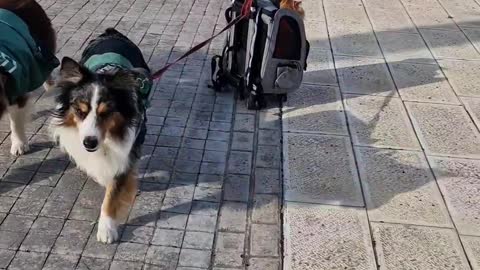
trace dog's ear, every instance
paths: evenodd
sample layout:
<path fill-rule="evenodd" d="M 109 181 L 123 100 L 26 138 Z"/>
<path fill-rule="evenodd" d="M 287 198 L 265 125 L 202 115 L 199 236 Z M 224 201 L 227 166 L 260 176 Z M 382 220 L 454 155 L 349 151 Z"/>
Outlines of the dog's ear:
<path fill-rule="evenodd" d="M 110 86 L 114 88 L 127 89 L 137 89 L 140 87 L 140 83 L 137 79 L 138 77 L 136 73 L 128 70 L 120 69 L 113 75 L 110 82 Z"/>
<path fill-rule="evenodd" d="M 85 76 L 84 71 L 80 64 L 78 63 L 74 60 L 68 57 L 64 57 L 62 60 L 60 71 L 60 81 L 64 82 L 79 83 L 84 77 Z"/>

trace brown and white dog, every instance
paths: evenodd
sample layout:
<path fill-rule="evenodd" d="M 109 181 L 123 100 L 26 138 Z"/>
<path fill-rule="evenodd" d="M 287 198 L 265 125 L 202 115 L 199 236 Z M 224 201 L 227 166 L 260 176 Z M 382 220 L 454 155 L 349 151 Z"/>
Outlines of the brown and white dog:
<path fill-rule="evenodd" d="M 29 113 L 28 93 L 34 90 L 44 82 L 47 81 L 45 88 L 51 85 L 52 81 L 46 72 L 50 72 L 59 63 L 54 63 L 48 67 L 43 66 L 43 61 L 33 63 L 29 60 L 37 60 L 47 54 L 50 59 L 58 62 L 54 56 L 56 48 L 56 36 L 50 20 L 44 10 L 36 1 L 30 0 L 0 0 L 0 9 L 6 17 L 13 18 L 16 26 L 20 25 L 21 29 L 27 27 L 24 32 L 18 31 L 21 34 L 13 38 L 11 33 L 2 33 L 0 36 L 0 49 L 0 53 L 4 58 L 0 57 L 0 119 L 6 111 L 9 113 L 11 133 L 11 155 L 22 155 L 29 149 L 28 144 L 28 140 L 25 134 L 25 126 Z M 25 40 L 32 40 L 37 46 L 29 57 L 23 58 L 20 61 L 8 53 L 16 50 L 18 45 L 12 44 L 12 40 Z M 16 85 L 15 80 L 29 81 L 31 77 L 35 77 L 35 81 L 29 84 L 22 83 L 29 89 L 18 89 L 21 95 L 13 95 L 16 90 L 12 85 Z M 11 64 L 17 71 L 21 69 L 21 74 L 15 74 L 16 78 L 12 75 L 13 68 L 6 68 Z M 3 27 L 15 27 L 3 22 Z M 38 72 L 38 67 L 43 68 L 42 72 Z M 22 54 L 25 52 L 19 52 L 17 56 Z M 17 29 L 10 29 L 16 32 Z"/>
<path fill-rule="evenodd" d="M 56 85 L 60 93 L 56 99 L 56 106 L 53 117 L 52 128 L 53 134 L 60 145 L 74 161 L 76 165 L 106 189 L 98 225 L 97 240 L 106 243 L 115 242 L 119 237 L 117 227 L 126 217 L 137 192 L 137 176 L 136 163 L 146 130 L 144 98 L 142 94 L 145 89 L 149 92 L 151 88 L 150 71 L 138 47 L 126 37 L 114 29 L 107 29 L 104 33 L 90 43 L 85 50 L 79 63 L 69 58 L 63 58 L 59 78 Z"/>

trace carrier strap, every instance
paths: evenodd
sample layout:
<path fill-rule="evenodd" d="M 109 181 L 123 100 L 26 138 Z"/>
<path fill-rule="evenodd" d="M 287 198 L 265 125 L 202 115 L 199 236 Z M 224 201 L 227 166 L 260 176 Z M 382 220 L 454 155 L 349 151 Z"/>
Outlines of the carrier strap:
<path fill-rule="evenodd" d="M 221 31 L 200 43 L 196 45 L 181 56 L 174 61 L 165 65 L 165 66 L 160 69 L 152 74 L 153 81 L 154 80 L 160 79 L 164 72 L 171 67 L 200 49 L 205 46 L 217 37 L 237 23 L 246 18 L 250 15 L 251 9 L 254 0 L 245 0 L 242 7 L 241 11 L 241 15 L 237 17 L 225 26 Z"/>

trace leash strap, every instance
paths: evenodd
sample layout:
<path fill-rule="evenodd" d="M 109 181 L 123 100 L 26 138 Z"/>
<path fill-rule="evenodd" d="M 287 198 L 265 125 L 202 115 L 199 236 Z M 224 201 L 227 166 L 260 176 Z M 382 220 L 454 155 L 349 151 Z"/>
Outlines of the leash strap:
<path fill-rule="evenodd" d="M 154 73 L 153 72 L 152 79 L 155 80 L 160 79 L 164 72 L 168 70 L 170 67 L 184 59 L 200 49 L 209 43 L 214 39 L 239 22 L 250 15 L 251 9 L 254 0 L 245 0 L 241 10 L 241 15 L 237 17 L 229 23 L 218 33 L 212 36 L 206 40 L 196 45 L 180 57 L 173 62 L 166 65 Z"/>

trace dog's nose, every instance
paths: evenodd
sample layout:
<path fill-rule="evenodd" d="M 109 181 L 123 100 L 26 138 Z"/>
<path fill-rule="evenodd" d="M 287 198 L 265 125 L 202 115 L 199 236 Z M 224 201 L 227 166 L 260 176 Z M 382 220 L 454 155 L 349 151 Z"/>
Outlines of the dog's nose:
<path fill-rule="evenodd" d="M 98 146 L 98 141 L 97 137 L 91 136 L 87 136 L 89 137 L 85 137 L 83 141 L 84 146 L 87 151 L 92 152 L 96 150 Z"/>

